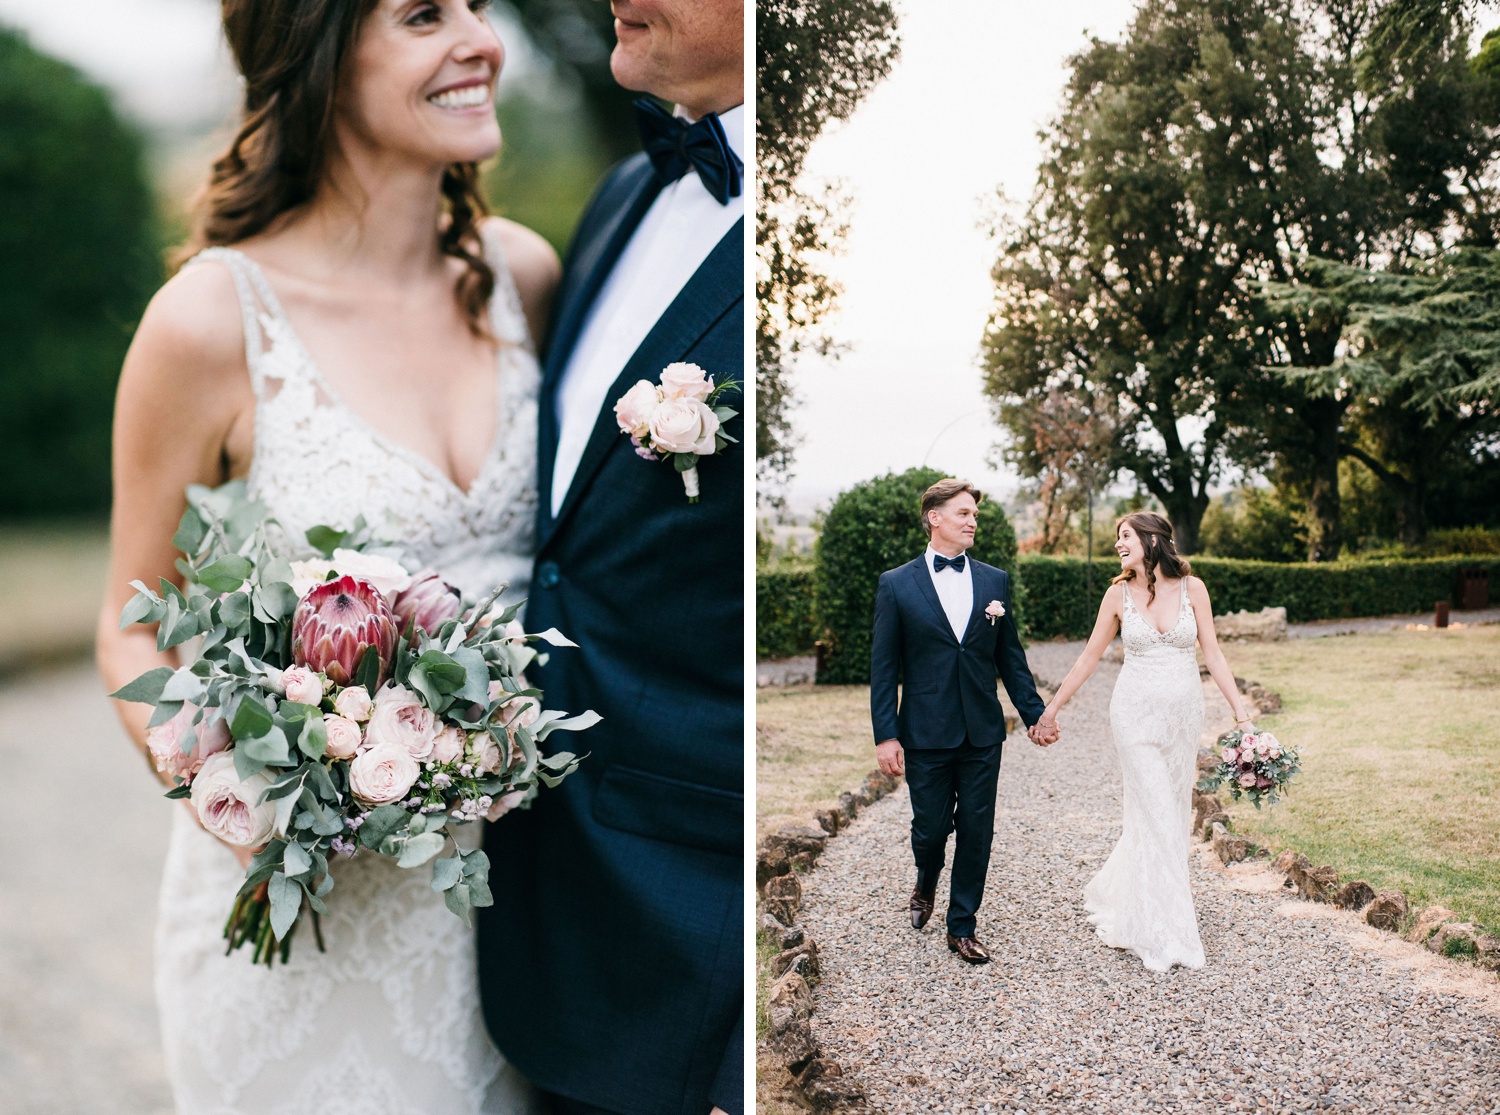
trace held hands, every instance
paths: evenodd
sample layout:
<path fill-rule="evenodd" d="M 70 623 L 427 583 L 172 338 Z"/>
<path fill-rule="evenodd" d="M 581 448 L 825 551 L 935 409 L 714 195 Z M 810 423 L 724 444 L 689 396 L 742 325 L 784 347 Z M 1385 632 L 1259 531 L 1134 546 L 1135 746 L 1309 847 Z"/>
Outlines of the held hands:
<path fill-rule="evenodd" d="M 889 739 L 876 745 L 876 755 L 878 766 L 881 772 L 890 776 L 897 776 L 904 775 L 904 751 L 897 739 Z"/>
<path fill-rule="evenodd" d="M 1028 735 L 1033 743 L 1041 747 L 1047 747 L 1056 742 L 1060 737 L 1060 730 L 1056 722 L 1054 714 L 1049 710 L 1033 725 L 1028 730 Z"/>

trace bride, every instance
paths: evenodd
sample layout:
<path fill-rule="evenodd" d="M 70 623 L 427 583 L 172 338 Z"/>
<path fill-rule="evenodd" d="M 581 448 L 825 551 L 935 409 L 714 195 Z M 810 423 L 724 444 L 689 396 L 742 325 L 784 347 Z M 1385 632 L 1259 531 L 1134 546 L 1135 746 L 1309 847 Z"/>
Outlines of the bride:
<path fill-rule="evenodd" d="M 1201 645 L 1208 670 L 1234 711 L 1237 727 L 1251 722 L 1215 636 L 1209 595 L 1202 581 L 1190 575 L 1189 561 L 1177 554 L 1170 523 L 1160 515 L 1139 511 L 1118 521 L 1116 550 L 1123 568 L 1103 597 L 1092 636 L 1040 719 L 1039 725 L 1055 729 L 1057 714 L 1090 676 L 1118 630 L 1126 655 L 1110 704 L 1111 728 L 1123 775 L 1124 831 L 1104 866 L 1085 888 L 1085 906 L 1100 938 L 1109 946 L 1134 951 L 1149 970 L 1166 971 L 1175 965 L 1202 968 L 1204 959 L 1188 877 L 1191 800 L 1204 708 L 1195 644 Z"/>
<path fill-rule="evenodd" d="M 240 132 L 215 166 L 189 246 L 198 251 L 151 301 L 124 364 L 116 407 L 112 559 L 97 656 L 108 689 L 170 660 L 139 627 L 117 630 L 131 579 L 175 578 L 172 538 L 188 486 L 242 478 L 284 529 L 292 557 L 310 525 L 350 526 L 358 515 L 402 545 L 414 567 L 430 566 L 471 596 L 507 580 L 523 596 L 534 542 L 537 367 L 532 338 L 540 335 L 560 269 L 554 253 L 534 232 L 484 215 L 475 166 L 500 146 L 492 96 L 504 53 L 481 4 L 457 0 L 223 0 L 224 29 L 245 83 Z M 304 933 L 285 968 L 255 967 L 243 951 L 226 956 L 222 929 L 250 853 L 218 842 L 178 808 L 163 878 L 156 948 L 156 987 L 167 1064 L 179 1115 L 521 1112 L 530 1105 L 525 1084 L 503 1061 L 482 1026 L 472 934 L 431 891 L 426 875 L 369 855 L 337 865 L 338 901 L 323 922 L 324 952 Z M 132 704 L 118 710 L 137 746 L 147 746 L 147 708 Z"/>

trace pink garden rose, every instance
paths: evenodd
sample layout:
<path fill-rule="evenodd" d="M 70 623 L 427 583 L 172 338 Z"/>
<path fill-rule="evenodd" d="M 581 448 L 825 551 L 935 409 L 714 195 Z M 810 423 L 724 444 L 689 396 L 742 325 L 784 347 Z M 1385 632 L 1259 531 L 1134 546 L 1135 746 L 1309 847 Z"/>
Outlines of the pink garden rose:
<path fill-rule="evenodd" d="M 1221 751 L 1221 758 L 1224 763 L 1235 763 L 1238 757 L 1238 753 L 1236 749 L 1231 747 L 1224 747 Z"/>
<path fill-rule="evenodd" d="M 639 380 L 616 402 L 614 410 L 620 431 L 641 439 L 647 435 L 652 417 L 661 401 L 661 396 L 656 387 L 646 380 Z"/>
<path fill-rule="evenodd" d="M 404 747 L 398 744 L 386 743 L 372 747 L 355 757 L 349 768 L 350 790 L 354 797 L 364 804 L 376 806 L 397 802 L 404 798 L 419 776 L 418 763 Z"/>
<path fill-rule="evenodd" d="M 231 741 L 228 729 L 221 715 L 194 726 L 190 724 L 198 708 L 186 703 L 182 710 L 168 722 L 147 730 L 147 747 L 158 770 L 180 780 L 186 781 L 198 774 L 208 758 L 226 749 Z M 183 753 L 181 746 L 182 738 L 189 728 L 193 729 L 196 739 L 189 753 Z"/>
<path fill-rule="evenodd" d="M 288 700 L 308 705 L 320 705 L 323 694 L 323 683 L 318 674 L 304 666 L 292 666 L 282 672 L 281 680 L 285 695 Z"/>
<path fill-rule="evenodd" d="M 445 725 L 434 734 L 430 760 L 441 765 L 454 762 L 462 755 L 467 738 L 461 729 L 453 725 Z"/>
<path fill-rule="evenodd" d="M 275 807 L 273 802 L 260 803 L 261 798 L 273 781 L 261 772 L 241 781 L 236 772 L 232 752 L 220 751 L 207 760 L 193 781 L 190 801 L 206 831 L 228 843 L 242 847 L 258 847 L 271 838 L 275 821 Z"/>
<path fill-rule="evenodd" d="M 422 704 L 417 694 L 403 686 L 392 683 L 379 691 L 375 699 L 367 731 L 367 743 L 373 748 L 390 744 L 402 747 L 417 761 L 426 761 L 431 757 L 436 726 L 434 714 Z"/>
<path fill-rule="evenodd" d="M 695 398 L 666 399 L 657 409 L 650 422 L 650 435 L 655 448 L 663 452 L 708 455 L 716 450 L 715 436 L 720 426 L 719 420 L 707 405 Z"/>
<path fill-rule="evenodd" d="M 1273 760 L 1281 758 L 1282 753 L 1280 749 L 1273 746 L 1268 752 L 1267 757 Z"/>
<path fill-rule="evenodd" d="M 1248 788 L 1256 786 L 1257 776 L 1253 773 L 1247 772 L 1241 774 L 1238 779 L 1240 786 Z"/>
<path fill-rule="evenodd" d="M 359 724 L 352 719 L 339 715 L 332 715 L 324 718 L 327 737 L 326 755 L 335 759 L 350 759 L 357 753 L 362 742 L 362 733 Z"/>
<path fill-rule="evenodd" d="M 499 772 L 501 764 L 501 752 L 498 744 L 488 732 L 478 732 L 469 737 L 470 753 L 476 766 L 483 772 L 490 774 Z"/>
<path fill-rule="evenodd" d="M 362 686 L 351 686 L 341 690 L 334 699 L 334 709 L 338 715 L 353 721 L 364 721 L 370 717 L 373 703 L 368 691 Z"/>
<path fill-rule="evenodd" d="M 700 366 L 690 363 L 677 362 L 668 365 L 660 375 L 663 399 L 674 399 L 691 398 L 705 403 L 713 389 L 713 381 Z"/>

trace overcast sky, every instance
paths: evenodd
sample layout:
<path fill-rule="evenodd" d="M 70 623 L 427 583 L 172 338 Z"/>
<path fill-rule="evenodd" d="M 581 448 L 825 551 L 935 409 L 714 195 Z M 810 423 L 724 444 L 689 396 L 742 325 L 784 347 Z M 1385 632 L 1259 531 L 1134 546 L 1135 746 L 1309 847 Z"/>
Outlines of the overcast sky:
<path fill-rule="evenodd" d="M 806 168 L 809 178 L 843 177 L 855 198 L 845 252 L 830 268 L 846 291 L 830 331 L 853 348 L 835 363 L 809 359 L 795 380 L 803 402 L 794 417 L 802 441 L 790 492 L 795 506 L 825 499 L 860 479 L 924 462 L 1004 491 L 1015 488 L 1015 477 L 988 472 L 984 460 L 997 435 L 979 388 L 978 345 L 988 312 L 994 246 L 978 226 L 999 188 L 1018 204 L 1031 196 L 1040 152 L 1036 132 L 1059 105 L 1067 57 L 1084 47 L 1089 34 L 1115 39 L 1125 29 L 1135 6 L 1133 0 L 1052 0 L 1043 4 L 1006 0 L 899 0 L 901 57 L 889 80 L 875 88 L 850 122 L 835 126 L 814 145 Z"/>

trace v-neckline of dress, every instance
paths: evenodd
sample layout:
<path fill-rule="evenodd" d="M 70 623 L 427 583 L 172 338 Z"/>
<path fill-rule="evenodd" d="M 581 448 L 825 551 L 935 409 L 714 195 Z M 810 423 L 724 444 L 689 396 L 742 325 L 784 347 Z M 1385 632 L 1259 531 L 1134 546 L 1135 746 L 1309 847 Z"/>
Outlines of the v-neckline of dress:
<path fill-rule="evenodd" d="M 1185 585 L 1185 578 L 1181 578 L 1178 583 L 1182 586 L 1182 593 L 1179 599 L 1179 610 L 1173 623 L 1165 630 L 1158 630 L 1150 619 L 1147 613 L 1143 612 L 1135 602 L 1133 595 L 1128 583 L 1122 582 L 1122 587 L 1125 591 L 1132 609 L 1142 621 L 1144 625 L 1159 638 L 1164 638 L 1176 629 L 1181 623 L 1187 604 Z"/>
<path fill-rule="evenodd" d="M 409 461 L 467 501 L 472 500 L 498 456 L 505 437 L 505 416 L 502 412 L 505 385 L 502 372 L 503 342 L 495 355 L 494 390 L 495 431 L 490 445 L 467 489 L 463 487 L 444 469 L 426 455 L 386 434 L 346 402 L 326 379 L 313 356 L 297 332 L 274 290 L 257 261 L 238 249 L 227 249 L 235 252 L 247 263 L 251 276 L 266 307 L 296 351 L 311 380 L 332 405 L 342 410 L 377 444 L 386 450 Z M 487 316 L 493 319 L 493 309 L 487 306 Z"/>

